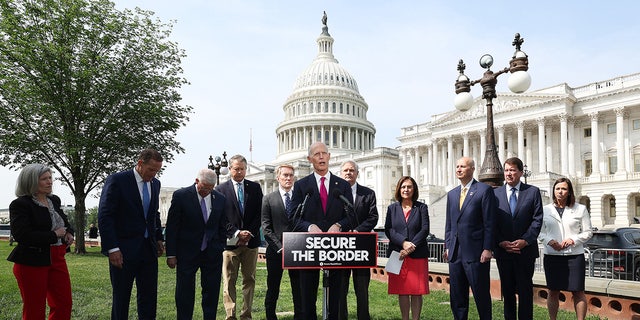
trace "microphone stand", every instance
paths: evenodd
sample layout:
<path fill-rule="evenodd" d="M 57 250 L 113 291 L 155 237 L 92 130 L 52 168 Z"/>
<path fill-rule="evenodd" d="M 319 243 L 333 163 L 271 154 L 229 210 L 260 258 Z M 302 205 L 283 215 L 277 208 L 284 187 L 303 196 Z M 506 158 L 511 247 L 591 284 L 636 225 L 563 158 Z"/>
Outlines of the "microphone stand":
<path fill-rule="evenodd" d="M 322 311 L 323 320 L 328 320 L 329 318 L 328 312 L 329 296 L 330 291 L 329 280 L 330 275 L 328 269 L 322 269 L 323 273 L 323 313 Z M 334 311 L 338 313 L 338 310 Z"/>

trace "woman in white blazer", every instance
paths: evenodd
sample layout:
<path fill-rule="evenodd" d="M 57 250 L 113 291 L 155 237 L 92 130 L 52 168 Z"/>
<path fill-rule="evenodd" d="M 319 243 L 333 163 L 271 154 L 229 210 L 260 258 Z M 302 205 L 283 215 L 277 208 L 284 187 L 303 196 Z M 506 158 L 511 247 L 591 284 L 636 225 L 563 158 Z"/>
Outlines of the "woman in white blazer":
<path fill-rule="evenodd" d="M 590 216 L 585 206 L 575 202 L 575 197 L 571 181 L 566 178 L 560 178 L 555 181 L 553 188 L 553 203 L 544 206 L 543 224 L 538 238 L 544 246 L 544 267 L 547 286 L 550 291 L 547 301 L 548 312 L 551 320 L 555 320 L 557 315 L 559 303 L 559 294 L 561 290 L 572 291 L 574 306 L 578 320 L 586 319 L 587 301 L 584 293 L 585 281 L 585 261 L 583 244 L 592 237 Z"/>

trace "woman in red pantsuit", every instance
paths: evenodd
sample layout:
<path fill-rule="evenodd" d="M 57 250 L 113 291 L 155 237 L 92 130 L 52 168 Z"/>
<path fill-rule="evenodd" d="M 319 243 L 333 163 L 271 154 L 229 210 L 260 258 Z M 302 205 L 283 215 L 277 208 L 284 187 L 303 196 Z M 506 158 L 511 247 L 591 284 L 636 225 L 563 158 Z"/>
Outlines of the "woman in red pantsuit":
<path fill-rule="evenodd" d="M 58 196 L 52 195 L 52 172 L 50 168 L 42 164 L 29 164 L 20 173 L 17 180 L 15 193 L 18 198 L 10 203 L 10 219 L 11 231 L 18 243 L 17 247 L 10 253 L 8 260 L 15 263 L 13 271 L 20 289 L 23 305 L 23 312 L 22 319 L 33 320 L 41 320 L 46 317 L 46 303 L 49 305 L 49 320 L 67 320 L 71 318 L 72 297 L 70 279 L 65 258 L 68 247 L 74 240 L 73 233 L 66 216 L 60 208 L 61 202 Z"/>
<path fill-rule="evenodd" d="M 427 205 L 417 200 L 419 195 L 417 184 L 414 179 L 408 176 L 404 176 L 398 181 L 395 193 L 395 198 L 398 202 L 392 204 L 388 207 L 385 225 L 385 232 L 390 241 L 388 255 L 393 251 L 398 251 L 403 262 L 400 273 L 396 275 L 388 272 L 388 294 L 399 294 L 399 303 L 403 320 L 409 320 L 409 311 L 414 320 L 420 319 L 420 315 L 423 301 L 422 295 L 429 294 L 428 275 L 428 248 L 426 238 L 429 233 L 429 219 Z"/>

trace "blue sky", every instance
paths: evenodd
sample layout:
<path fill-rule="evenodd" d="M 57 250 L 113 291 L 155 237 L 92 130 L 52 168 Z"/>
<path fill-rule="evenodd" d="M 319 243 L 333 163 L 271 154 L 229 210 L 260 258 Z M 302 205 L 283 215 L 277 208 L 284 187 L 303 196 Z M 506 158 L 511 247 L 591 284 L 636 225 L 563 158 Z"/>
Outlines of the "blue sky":
<path fill-rule="evenodd" d="M 154 12 L 161 21 L 175 20 L 171 38 L 188 54 L 183 61 L 184 75 L 192 84 L 182 89 L 183 103 L 195 107 L 190 122 L 179 131 L 177 138 L 187 152 L 177 155 L 173 163 L 167 164 L 162 178 L 163 186 L 183 187 L 192 183 L 197 170 L 207 165 L 209 155 L 240 153 L 258 163 L 270 162 L 276 155 L 275 129 L 284 117 L 282 107 L 292 90 L 295 79 L 317 55 L 316 40 L 320 33 L 322 12 L 327 11 L 329 32 L 334 39 L 333 53 L 340 63 L 357 81 L 361 94 L 369 105 L 368 118 L 376 127 L 376 146 L 397 147 L 401 128 L 428 121 L 432 115 L 453 110 L 454 84 L 457 75 L 456 66 L 459 59 L 465 59 L 468 77 L 478 79 L 483 71 L 477 63 L 481 55 L 489 52 L 494 58 L 494 71 L 507 66 L 514 49 L 511 44 L 516 31 L 525 39 L 522 49 L 528 54 L 532 84 L 530 90 L 536 90 L 563 83 L 575 87 L 640 71 L 638 61 L 640 45 L 637 36 L 640 26 L 637 17 L 640 1 L 539 1 L 517 5 L 510 1 L 411 1 L 318 1 L 118 0 L 115 7 L 119 9 L 139 7 Z M 6 208 L 12 198 L 16 173 L 0 167 L 0 175 L 6 182 L 0 192 L 0 207 Z M 73 204 L 73 198 L 66 189 L 58 185 L 53 190 L 68 204 Z M 505 75 L 499 78 L 498 91 L 507 91 Z M 87 207 L 97 206 L 97 199 L 88 199 Z M 250 130 L 253 138 L 253 153 L 249 153 Z M 478 96 L 481 90 L 474 87 L 471 94 Z"/>

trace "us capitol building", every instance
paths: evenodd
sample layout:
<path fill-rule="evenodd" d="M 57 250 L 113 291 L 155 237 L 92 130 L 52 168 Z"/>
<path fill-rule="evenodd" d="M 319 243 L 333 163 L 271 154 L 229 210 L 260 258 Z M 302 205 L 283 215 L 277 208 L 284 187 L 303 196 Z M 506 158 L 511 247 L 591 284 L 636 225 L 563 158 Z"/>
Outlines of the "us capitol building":
<path fill-rule="evenodd" d="M 376 191 L 379 214 L 378 226 L 383 226 L 387 207 L 393 200 L 395 185 L 401 176 L 410 175 L 418 181 L 421 201 L 428 203 L 432 233 L 439 237 L 444 237 L 446 192 L 456 186 L 455 161 L 462 156 L 470 156 L 476 161 L 476 176 L 485 153 L 486 107 L 483 98 L 476 98 L 472 108 L 464 112 L 456 110 L 431 116 L 429 121 L 400 129 L 399 147 L 375 147 L 375 127 L 367 118 L 368 105 L 359 92 L 356 80 L 336 60 L 333 53 L 333 40 L 323 17 L 322 32 L 317 39 L 318 55 L 296 80 L 293 91 L 283 105 L 284 119 L 276 127 L 277 158 L 269 164 L 250 163 L 246 178 L 260 184 L 265 194 L 278 189 L 274 168 L 281 164 L 293 164 L 298 178 L 308 175 L 313 170 L 306 158 L 309 145 L 316 141 L 324 141 L 331 154 L 330 170 L 338 176 L 342 161 L 355 160 L 360 170 L 358 183 Z M 502 164 L 507 157 L 517 156 L 523 160 L 529 173 L 527 182 L 540 188 L 545 202 L 550 203 L 553 183 L 560 176 L 568 177 L 573 181 L 577 200 L 588 206 L 594 227 L 640 225 L 640 118 L 640 72 L 573 88 L 565 83 L 521 94 L 499 93 L 493 107 L 498 153 Z M 164 222 L 174 188 L 168 188 L 163 192 L 161 209 Z"/>

